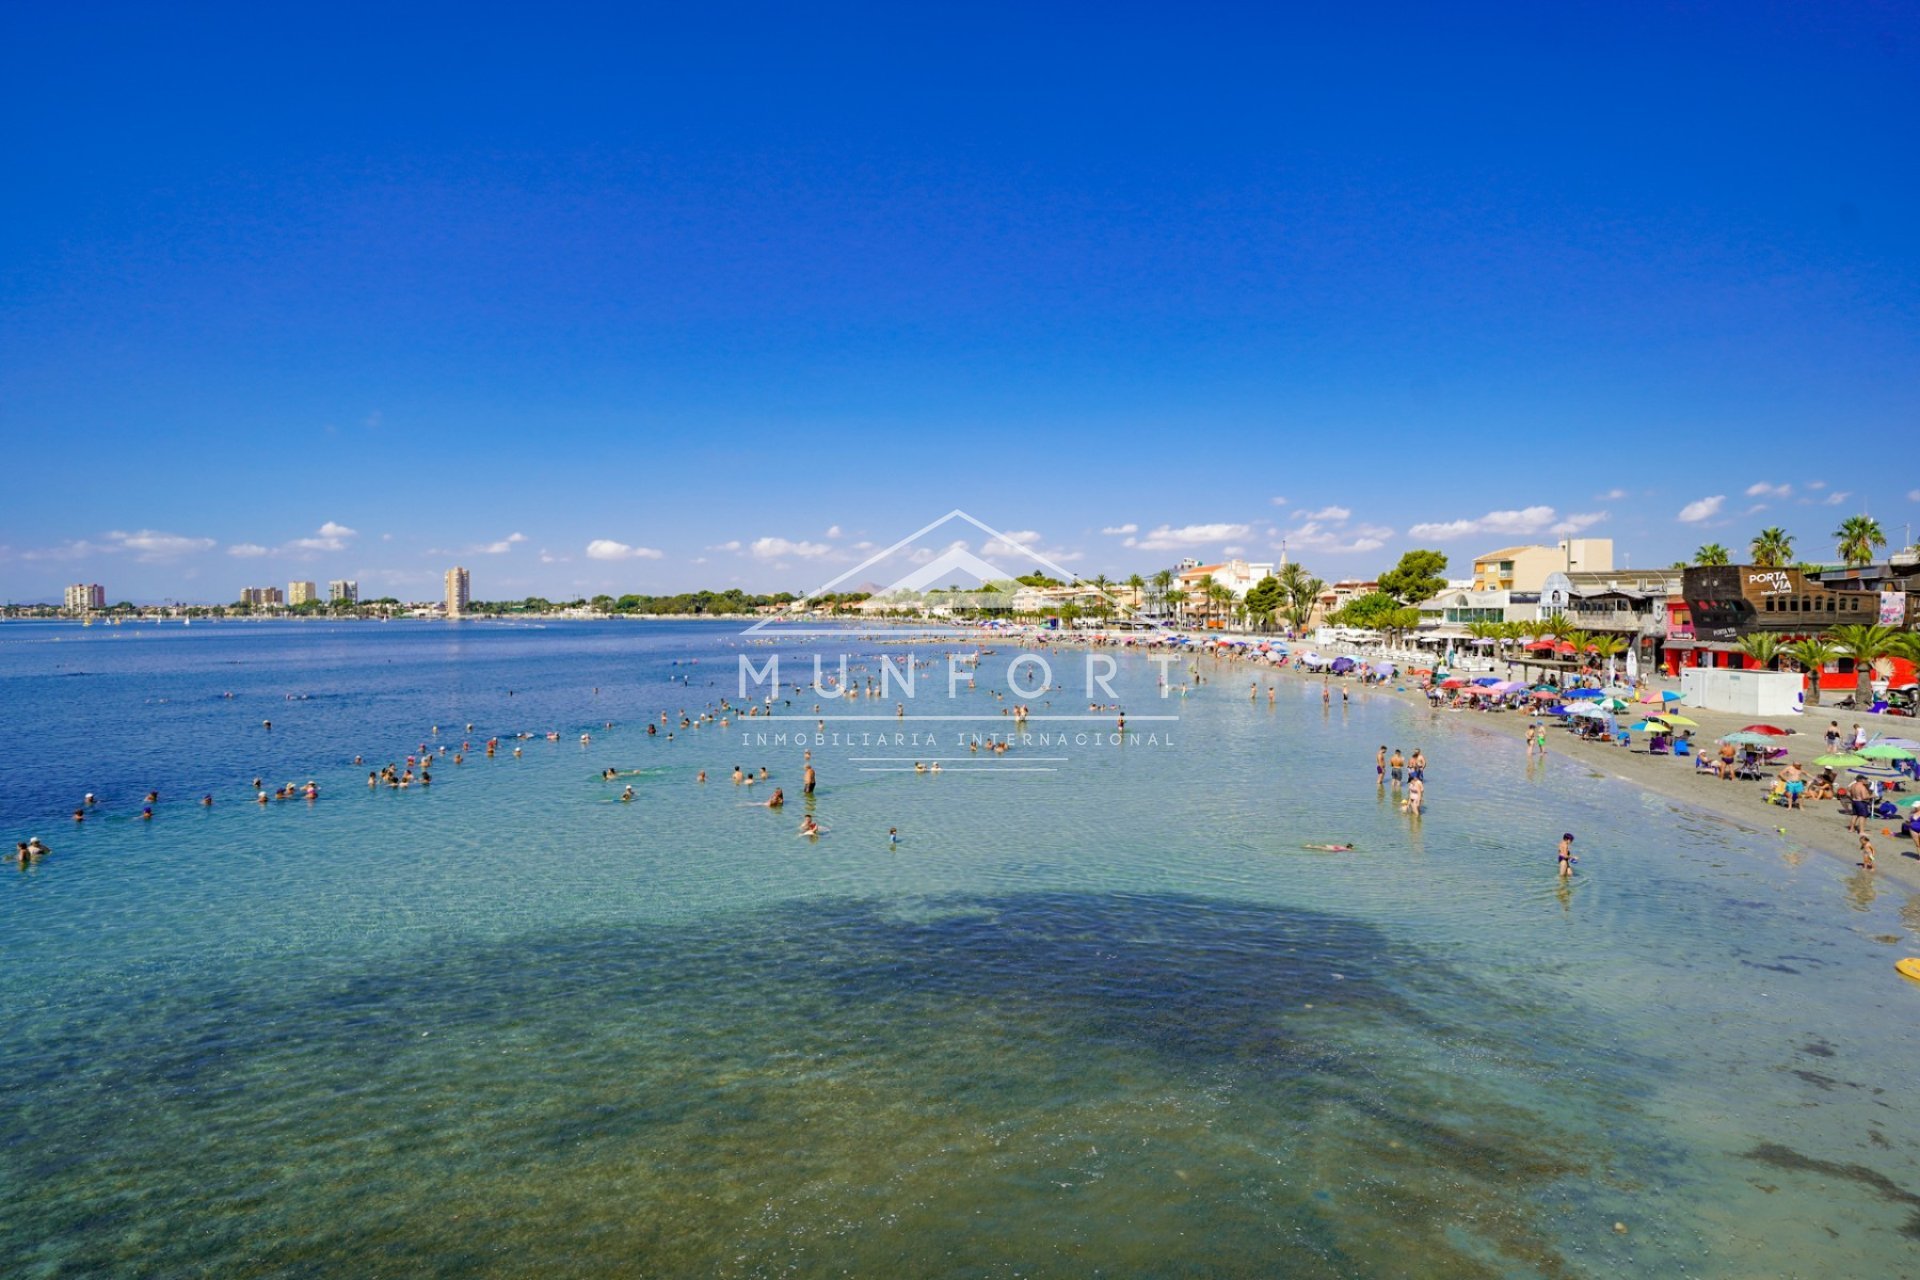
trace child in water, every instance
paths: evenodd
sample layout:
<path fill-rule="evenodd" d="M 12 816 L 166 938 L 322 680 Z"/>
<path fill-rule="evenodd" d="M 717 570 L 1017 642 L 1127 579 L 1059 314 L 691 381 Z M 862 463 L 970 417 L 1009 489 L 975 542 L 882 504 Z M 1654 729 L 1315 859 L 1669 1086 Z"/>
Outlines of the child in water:
<path fill-rule="evenodd" d="M 1572 847 L 1575 837 L 1570 833 L 1564 833 L 1559 844 L 1557 853 L 1558 863 L 1558 873 L 1561 878 L 1572 877 L 1572 865 L 1577 860 L 1572 853 Z"/>

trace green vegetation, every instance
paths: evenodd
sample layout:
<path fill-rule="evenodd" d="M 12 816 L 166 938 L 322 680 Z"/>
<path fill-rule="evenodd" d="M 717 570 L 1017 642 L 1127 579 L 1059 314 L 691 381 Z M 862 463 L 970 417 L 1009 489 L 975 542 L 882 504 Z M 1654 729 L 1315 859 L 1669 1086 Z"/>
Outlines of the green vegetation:
<path fill-rule="evenodd" d="M 1867 515 L 1856 515 L 1846 519 L 1834 533 L 1838 553 L 1842 561 L 1849 566 L 1864 566 L 1872 563 L 1876 550 L 1886 545 L 1886 538 L 1877 520 Z"/>
<path fill-rule="evenodd" d="M 1774 568 L 1785 566 L 1792 560 L 1794 539 L 1778 526 L 1761 530 L 1752 541 L 1750 550 L 1754 564 L 1761 567 Z"/>
<path fill-rule="evenodd" d="M 1380 575 L 1378 582 L 1380 591 L 1405 604 L 1415 604 L 1430 599 L 1446 587 L 1445 570 L 1449 561 L 1444 554 L 1435 550 L 1416 549 L 1406 552 L 1394 569 Z"/>

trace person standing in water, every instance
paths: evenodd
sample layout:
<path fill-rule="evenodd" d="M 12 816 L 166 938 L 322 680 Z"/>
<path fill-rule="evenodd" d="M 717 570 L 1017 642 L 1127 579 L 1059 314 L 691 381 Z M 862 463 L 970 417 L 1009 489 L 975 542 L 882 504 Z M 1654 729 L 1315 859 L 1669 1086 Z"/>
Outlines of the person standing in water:
<path fill-rule="evenodd" d="M 1568 878 L 1572 876 L 1572 865 L 1575 860 L 1572 851 L 1575 836 L 1571 833 L 1564 833 L 1559 844 L 1557 854 L 1559 878 Z"/>

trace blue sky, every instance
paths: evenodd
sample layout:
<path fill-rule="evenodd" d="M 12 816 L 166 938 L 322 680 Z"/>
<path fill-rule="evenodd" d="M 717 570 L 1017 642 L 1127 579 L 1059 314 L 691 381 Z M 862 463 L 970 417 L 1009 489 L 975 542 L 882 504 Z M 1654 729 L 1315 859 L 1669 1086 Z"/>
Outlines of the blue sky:
<path fill-rule="evenodd" d="M 1289 553 L 1329 579 L 1378 571 L 1409 546 L 1438 546 L 1455 558 L 1575 527 L 1650 565 L 1781 523 L 1816 557 L 1842 515 L 1870 511 L 1897 544 L 1920 513 L 1920 292 L 1920 8 L 1890 5 L 1280 7 L 972 6 L 659 7 L 219 8 L 9 6 L 0 26 L 0 102 L 10 123 L 0 256 L 0 431 L 9 482 L 0 528 L 0 597 L 28 601 L 98 579 L 113 598 L 230 600 L 243 584 L 355 576 L 368 592 L 427 595 L 456 558 L 482 597 L 721 586 L 809 588 L 954 506 L 1024 534 L 1083 573 L 1147 571 L 1185 555 Z"/>

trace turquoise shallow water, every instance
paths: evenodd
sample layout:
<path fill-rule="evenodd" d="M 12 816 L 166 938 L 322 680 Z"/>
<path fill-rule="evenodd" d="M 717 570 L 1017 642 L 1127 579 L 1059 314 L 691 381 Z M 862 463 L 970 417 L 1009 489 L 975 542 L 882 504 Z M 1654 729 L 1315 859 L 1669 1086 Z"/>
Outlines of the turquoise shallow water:
<path fill-rule="evenodd" d="M 0 818 L 57 849 L 39 868 L 0 877 L 1 1041 L 0 1275 L 903 1275 L 1899 1275 L 1920 1263 L 1920 1134 L 1905 1088 L 1920 992 L 1892 975 L 1920 915 L 1862 873 L 1697 816 L 1557 758 L 1531 768 L 1517 746 L 1380 696 L 1329 709 L 1293 683 L 1250 705 L 1240 672 L 1162 704 L 1142 663 L 1115 681 L 1147 742 L 1035 747 L 994 762 L 955 747 L 959 723 L 887 724 L 894 700 L 853 702 L 839 733 L 938 731 L 938 744 L 818 746 L 820 842 L 798 840 L 800 748 L 746 736 L 811 728 L 810 695 L 768 720 L 646 737 L 645 720 L 732 692 L 739 640 L 721 625 L 0 628 L 0 697 L 17 749 L 0 758 Z M 384 762 L 472 722 L 503 754 L 437 766 L 431 790 L 368 793 L 353 754 Z M 1379 743 L 1427 748 L 1433 810 L 1416 825 L 1372 786 Z M 942 670 L 925 673 L 914 715 L 1000 711 L 1004 653 L 949 705 Z M 772 814 L 725 780 L 732 765 L 768 766 L 790 803 Z M 323 783 L 320 803 L 248 804 L 252 776 Z M 1581 877 L 1555 885 L 1552 838 L 1580 832 Z M 908 758 L 939 753 L 946 773 L 862 772 Z M 60 817 L 89 789 L 102 810 L 78 831 Z M 1040 713 L 1087 713 L 1081 690 L 1064 688 Z M 636 769 L 633 805 L 597 774 Z M 1077 735 L 1107 728 L 1104 718 L 1029 726 Z M 1300 843 L 1346 838 L 1359 855 L 1307 853 Z M 151 786 L 164 796 L 154 823 L 131 820 Z"/>

